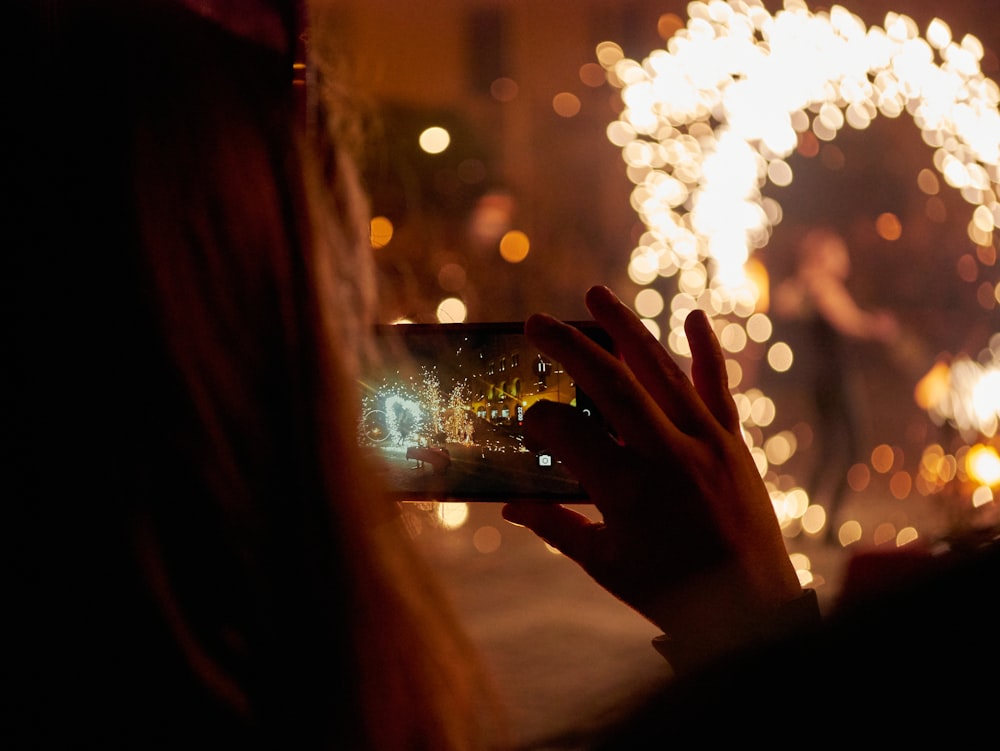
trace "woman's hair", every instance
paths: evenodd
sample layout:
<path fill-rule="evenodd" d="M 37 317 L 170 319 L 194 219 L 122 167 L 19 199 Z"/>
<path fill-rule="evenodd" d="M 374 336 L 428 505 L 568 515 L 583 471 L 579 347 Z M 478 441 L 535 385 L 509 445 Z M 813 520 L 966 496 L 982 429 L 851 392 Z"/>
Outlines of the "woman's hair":
<path fill-rule="evenodd" d="M 203 739 L 292 747 L 481 749 L 496 741 L 492 696 L 471 645 L 356 444 L 357 367 L 371 352 L 368 335 L 373 313 L 366 204 L 353 161 L 333 137 L 343 133 L 343 105 L 323 82 L 323 61 L 311 60 L 309 101 L 304 104 L 292 83 L 291 56 L 184 8 L 214 3 L 40 2 L 24 18 L 48 88 L 27 97 L 24 149 L 13 173 L 26 191 L 10 249 L 17 287 L 11 356 L 17 400 L 5 400 L 5 424 L 12 448 L 12 515 L 20 540 L 10 551 L 23 586 L 26 684 L 21 687 L 21 730 L 39 739 L 114 740 L 154 746 Z"/>

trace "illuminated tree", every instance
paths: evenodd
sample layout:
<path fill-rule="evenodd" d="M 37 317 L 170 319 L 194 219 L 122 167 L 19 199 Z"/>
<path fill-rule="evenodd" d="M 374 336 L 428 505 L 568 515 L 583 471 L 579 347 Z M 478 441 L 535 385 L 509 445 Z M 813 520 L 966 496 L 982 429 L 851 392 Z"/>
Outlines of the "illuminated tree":
<path fill-rule="evenodd" d="M 422 383 L 417 396 L 425 417 L 421 427 L 421 434 L 430 439 L 436 439 L 444 430 L 443 420 L 444 414 L 444 398 L 441 391 L 440 380 L 433 368 L 424 367 L 422 371 Z"/>
<path fill-rule="evenodd" d="M 460 383 L 453 388 L 449 396 L 445 417 L 444 426 L 449 441 L 459 443 L 470 444 L 474 426 L 474 422 L 468 406 L 471 400 L 469 389 L 465 383 Z"/>

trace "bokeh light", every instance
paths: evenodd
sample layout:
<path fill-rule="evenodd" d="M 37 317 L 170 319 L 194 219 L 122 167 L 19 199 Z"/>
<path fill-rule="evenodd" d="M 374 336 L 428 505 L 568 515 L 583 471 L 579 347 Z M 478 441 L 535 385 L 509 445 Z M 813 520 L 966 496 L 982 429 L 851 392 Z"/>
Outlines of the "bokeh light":
<path fill-rule="evenodd" d="M 499 530 L 495 527 L 491 525 L 486 525 L 478 528 L 473 534 L 472 542 L 477 552 L 486 554 L 495 552 L 500 548 L 502 541 L 502 536 Z"/>
<path fill-rule="evenodd" d="M 377 249 L 384 247 L 391 241 L 394 231 L 393 223 L 387 217 L 381 216 L 374 216 L 370 222 L 370 241 L 372 248 Z"/>
<path fill-rule="evenodd" d="M 579 77 L 582 83 L 592 88 L 597 88 L 603 86 L 606 81 L 604 69 L 597 63 L 584 63 L 579 70 Z"/>
<path fill-rule="evenodd" d="M 467 315 L 467 306 L 460 298 L 450 297 L 441 301 L 438 306 L 436 312 L 437 320 L 442 323 L 456 323 L 465 322 Z"/>
<path fill-rule="evenodd" d="M 553 97 L 552 104 L 553 109 L 559 116 L 567 118 L 573 117 L 579 113 L 581 108 L 581 101 L 576 95 L 570 92 L 560 92 Z"/>
<path fill-rule="evenodd" d="M 902 224 L 896 215 L 888 212 L 880 215 L 876 220 L 876 230 L 879 236 L 885 240 L 890 241 L 898 240 L 902 235 Z"/>
<path fill-rule="evenodd" d="M 438 126 L 433 126 L 427 128 L 420 133 L 418 141 L 421 149 L 429 154 L 439 154 L 445 151 L 450 144 L 451 138 L 450 134 L 445 128 Z"/>
<path fill-rule="evenodd" d="M 443 502 L 436 504 L 435 515 L 440 525 L 448 529 L 456 529 L 465 524 L 469 516 L 469 511 L 468 504 L 463 502 Z"/>
<path fill-rule="evenodd" d="M 641 316 L 647 318 L 657 318 L 662 312 L 665 304 L 662 295 L 656 290 L 651 288 L 647 288 L 642 290 L 637 294 L 634 305 L 637 313 Z"/>
<path fill-rule="evenodd" d="M 983 485 L 992 487 L 1000 485 L 1000 457 L 996 448 L 990 445 L 978 444 L 972 446 L 966 455 L 966 470 L 970 478 Z"/>
<path fill-rule="evenodd" d="M 528 237 L 523 231 L 517 230 L 509 230 L 502 237 L 499 244 L 499 251 L 502 258 L 509 263 L 520 263 L 528 256 L 530 249 L 530 242 Z"/>

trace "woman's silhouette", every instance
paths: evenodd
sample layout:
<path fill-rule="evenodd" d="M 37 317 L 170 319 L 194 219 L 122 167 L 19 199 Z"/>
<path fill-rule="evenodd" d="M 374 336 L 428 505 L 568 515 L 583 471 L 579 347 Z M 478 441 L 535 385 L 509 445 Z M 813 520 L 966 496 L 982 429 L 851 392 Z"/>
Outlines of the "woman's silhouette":
<path fill-rule="evenodd" d="M 866 311 L 857 304 L 847 287 L 851 266 L 848 247 L 843 237 L 831 228 L 818 227 L 807 231 L 797 246 L 797 264 L 794 275 L 778 285 L 773 296 L 776 316 L 800 323 L 802 331 L 801 349 L 796 352 L 795 368 L 805 387 L 816 417 L 814 460 L 806 488 L 812 501 L 825 505 L 828 513 L 828 535 L 832 540 L 837 515 L 847 488 L 847 470 L 860 457 L 864 419 L 862 386 L 850 342 L 855 339 L 891 343 L 899 336 L 899 326 L 894 316 L 884 311 Z"/>

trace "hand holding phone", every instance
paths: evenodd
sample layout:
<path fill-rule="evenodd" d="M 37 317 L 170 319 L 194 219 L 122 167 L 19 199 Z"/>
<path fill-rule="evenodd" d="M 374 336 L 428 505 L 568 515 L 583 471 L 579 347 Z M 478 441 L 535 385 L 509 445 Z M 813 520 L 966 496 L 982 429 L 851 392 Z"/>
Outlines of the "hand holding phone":
<path fill-rule="evenodd" d="M 390 494 L 398 500 L 523 501 L 586 502 L 588 494 L 567 467 L 544 448 L 528 445 L 523 434 L 524 412 L 541 400 L 574 406 L 590 420 L 601 420 L 593 403 L 565 368 L 527 340 L 522 322 L 499 323 L 382 325 L 375 328 L 384 360 L 363 376 L 358 442 L 374 459 Z M 573 322 L 573 326 L 601 347 L 611 347 L 610 339 L 594 322 Z"/>
<path fill-rule="evenodd" d="M 586 301 L 597 322 L 614 340 L 622 356 L 610 356 L 574 329 L 548 316 L 534 316 L 526 323 L 529 336 L 544 352 L 562 361 L 593 398 L 614 431 L 613 436 L 560 404 L 540 404 L 529 414 L 526 427 L 532 438 L 550 447 L 584 484 L 602 518 L 599 522 L 564 506 L 548 504 L 508 504 L 502 513 L 509 520 L 527 527 L 578 563 L 601 585 L 638 610 L 686 647 L 693 663 L 768 632 L 776 622 L 775 613 L 802 593 L 788 556 L 769 494 L 743 436 L 739 416 L 728 388 L 725 360 L 706 314 L 694 310 L 684 323 L 692 354 L 690 379 L 640 321 L 608 288 L 590 289 Z"/>

